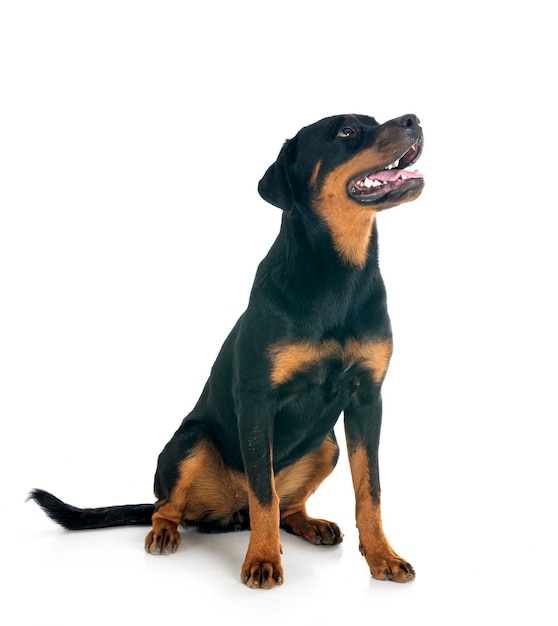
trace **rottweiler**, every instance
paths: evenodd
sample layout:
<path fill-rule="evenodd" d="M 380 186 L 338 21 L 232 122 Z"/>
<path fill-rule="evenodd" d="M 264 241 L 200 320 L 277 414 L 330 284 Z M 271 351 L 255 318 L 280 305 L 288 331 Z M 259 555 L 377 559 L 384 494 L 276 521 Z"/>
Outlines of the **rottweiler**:
<path fill-rule="evenodd" d="M 279 235 L 258 267 L 247 307 L 222 346 L 198 402 L 160 454 L 154 480 L 155 504 L 131 505 L 83 509 L 70 506 L 43 490 L 33 490 L 30 495 L 57 523 L 71 530 L 117 526 L 153 524 L 144 542 L 147 553 L 161 555 L 175 552 L 180 544 L 179 525 L 208 532 L 250 529 L 249 543 L 240 578 L 248 587 L 269 589 L 285 581 L 281 558 L 280 528 L 316 544 L 336 545 L 344 538 L 336 523 L 308 516 L 305 502 L 334 468 L 340 453 L 333 428 L 342 412 L 356 503 L 356 518 L 361 550 L 375 579 L 405 582 L 415 579 L 414 568 L 391 548 L 381 525 L 378 449 L 382 411 L 381 389 L 392 352 L 392 333 L 386 303 L 386 293 L 378 263 L 377 212 L 417 199 L 424 187 L 423 175 L 410 168 L 422 154 L 423 134 L 418 118 L 411 113 L 380 124 L 372 117 L 354 114 L 328 117 L 305 127 L 284 143 L 275 162 L 267 169 L 257 188 L 262 198 L 283 211 Z"/>

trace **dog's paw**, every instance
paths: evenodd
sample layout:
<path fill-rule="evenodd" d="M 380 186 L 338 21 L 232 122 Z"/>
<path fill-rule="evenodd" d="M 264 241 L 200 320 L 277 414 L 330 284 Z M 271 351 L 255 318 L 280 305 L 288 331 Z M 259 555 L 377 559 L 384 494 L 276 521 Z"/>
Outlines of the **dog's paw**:
<path fill-rule="evenodd" d="M 369 566 L 372 577 L 378 580 L 386 580 L 404 583 L 413 581 L 415 578 L 415 570 L 411 565 L 391 550 L 387 550 L 378 552 L 367 553 L 361 545 L 361 553 L 364 555 Z"/>
<path fill-rule="evenodd" d="M 164 555 L 176 552 L 180 544 L 181 537 L 175 525 L 174 529 L 169 526 L 161 526 L 153 529 L 146 537 L 145 542 L 145 551 L 151 554 Z"/>
<path fill-rule="evenodd" d="M 270 589 L 276 585 L 282 584 L 284 579 L 280 557 L 274 560 L 268 559 L 248 559 L 248 556 L 242 568 L 241 577 L 242 582 L 249 587 L 256 589 Z"/>
<path fill-rule="evenodd" d="M 326 520 L 311 518 L 302 513 L 296 513 L 281 519 L 281 527 L 290 533 L 301 537 L 316 545 L 334 545 L 343 542 L 343 535 L 337 524 Z"/>

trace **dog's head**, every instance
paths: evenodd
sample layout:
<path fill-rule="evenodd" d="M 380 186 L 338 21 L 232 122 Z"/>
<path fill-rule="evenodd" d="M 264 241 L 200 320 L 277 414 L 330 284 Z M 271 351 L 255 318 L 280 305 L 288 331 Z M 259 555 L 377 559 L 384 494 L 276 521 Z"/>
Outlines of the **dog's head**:
<path fill-rule="evenodd" d="M 354 241 L 347 242 L 347 232 L 355 231 L 356 225 L 373 220 L 375 212 L 417 199 L 425 183 L 419 171 L 409 169 L 418 159 L 422 151 L 423 135 L 418 118 L 410 113 L 379 125 L 373 117 L 361 115 L 345 115 L 329 117 L 301 129 L 295 137 L 285 142 L 275 163 L 269 167 L 259 184 L 259 193 L 265 200 L 289 213 L 309 211 L 327 224 L 333 236 L 336 248 L 353 245 Z M 352 264 L 362 265 L 362 259 Z"/>
<path fill-rule="evenodd" d="M 380 210 L 413 200 L 420 195 L 424 183 L 422 175 L 416 171 L 407 169 L 417 161 L 422 150 L 423 133 L 416 115 L 409 114 L 379 125 L 373 117 L 361 115 L 343 115 L 326 118 L 300 130 L 294 138 L 285 142 L 275 163 L 269 167 L 259 184 L 259 193 L 268 202 L 286 211 L 291 211 L 311 200 L 315 203 L 334 199 L 347 205 L 361 205 Z"/>

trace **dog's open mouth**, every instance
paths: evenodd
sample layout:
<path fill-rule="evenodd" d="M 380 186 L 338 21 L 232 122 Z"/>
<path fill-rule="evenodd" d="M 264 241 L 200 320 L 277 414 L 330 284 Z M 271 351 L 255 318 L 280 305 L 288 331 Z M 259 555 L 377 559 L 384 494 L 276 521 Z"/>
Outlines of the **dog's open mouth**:
<path fill-rule="evenodd" d="M 422 148 L 421 142 L 415 142 L 397 159 L 382 169 L 367 174 L 351 180 L 348 186 L 349 195 L 359 202 L 368 203 L 378 201 L 388 194 L 397 191 L 399 195 L 423 186 L 423 175 L 416 170 L 407 169 L 417 161 L 420 155 Z"/>

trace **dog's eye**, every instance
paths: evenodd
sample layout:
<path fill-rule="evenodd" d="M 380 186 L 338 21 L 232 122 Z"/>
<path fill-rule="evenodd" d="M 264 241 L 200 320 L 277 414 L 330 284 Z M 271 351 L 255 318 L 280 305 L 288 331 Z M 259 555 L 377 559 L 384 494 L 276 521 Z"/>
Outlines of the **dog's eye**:
<path fill-rule="evenodd" d="M 352 135 L 356 132 L 353 128 L 346 126 L 347 127 L 343 127 L 338 133 L 338 137 L 348 137 Z"/>

